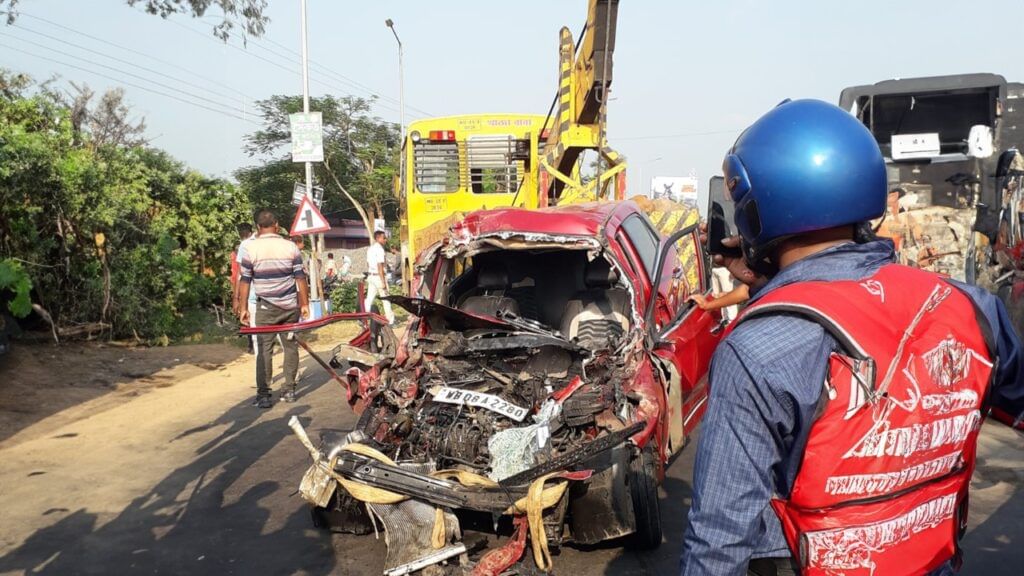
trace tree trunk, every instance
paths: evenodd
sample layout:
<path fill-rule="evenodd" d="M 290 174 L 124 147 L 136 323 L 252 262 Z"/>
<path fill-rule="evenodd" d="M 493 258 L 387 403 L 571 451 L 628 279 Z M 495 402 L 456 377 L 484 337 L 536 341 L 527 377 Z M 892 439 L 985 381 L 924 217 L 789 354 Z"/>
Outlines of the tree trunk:
<path fill-rule="evenodd" d="M 368 233 L 368 245 L 372 245 L 374 232 L 373 223 L 369 218 L 365 210 L 361 204 L 350 195 L 337 177 L 330 168 L 329 162 L 325 156 L 323 165 L 325 170 L 333 180 L 335 184 L 344 195 L 353 205 L 361 217 Z"/>

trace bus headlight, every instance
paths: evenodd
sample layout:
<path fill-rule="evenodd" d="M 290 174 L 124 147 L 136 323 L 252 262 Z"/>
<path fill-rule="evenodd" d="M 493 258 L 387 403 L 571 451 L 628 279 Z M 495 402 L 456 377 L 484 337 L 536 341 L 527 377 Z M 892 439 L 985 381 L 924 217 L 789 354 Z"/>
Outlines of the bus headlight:
<path fill-rule="evenodd" d="M 420 140 L 420 134 L 418 131 L 414 131 L 409 134 L 410 140 L 414 143 L 418 143 Z"/>

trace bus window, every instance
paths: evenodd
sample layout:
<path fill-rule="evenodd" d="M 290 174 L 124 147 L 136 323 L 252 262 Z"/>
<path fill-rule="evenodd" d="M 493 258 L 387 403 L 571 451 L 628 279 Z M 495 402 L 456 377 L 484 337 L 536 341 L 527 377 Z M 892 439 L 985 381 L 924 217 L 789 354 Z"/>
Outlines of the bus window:
<path fill-rule="evenodd" d="M 437 193 L 456 192 L 460 189 L 458 143 L 453 141 L 430 141 L 422 140 L 415 143 L 413 148 L 415 181 L 418 191 L 426 193 Z"/>
<path fill-rule="evenodd" d="M 513 159 L 516 149 L 516 139 L 511 135 L 478 135 L 467 138 L 467 146 L 470 186 L 471 191 L 475 194 L 499 194 L 516 193 L 522 177 L 519 167 L 520 162 Z"/>

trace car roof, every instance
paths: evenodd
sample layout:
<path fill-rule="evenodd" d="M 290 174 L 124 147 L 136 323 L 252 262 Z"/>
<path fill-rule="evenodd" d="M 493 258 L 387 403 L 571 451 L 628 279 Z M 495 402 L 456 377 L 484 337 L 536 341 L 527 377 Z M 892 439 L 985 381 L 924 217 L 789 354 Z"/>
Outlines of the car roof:
<path fill-rule="evenodd" d="M 596 237 L 600 235 L 608 218 L 619 211 L 634 212 L 639 210 L 636 204 L 630 201 L 621 202 L 597 202 L 576 204 L 538 209 L 506 208 L 476 211 L 467 215 L 461 224 L 471 235 L 476 236 L 505 232 L 516 232 L 555 235 L 588 236 Z"/>
<path fill-rule="evenodd" d="M 965 74 L 914 78 L 884 80 L 871 85 L 865 85 L 849 87 L 841 91 L 839 106 L 848 110 L 857 99 L 864 96 L 878 96 L 964 90 L 997 87 L 1004 91 L 1007 83 L 1004 77 L 998 74 L 982 73 Z"/>

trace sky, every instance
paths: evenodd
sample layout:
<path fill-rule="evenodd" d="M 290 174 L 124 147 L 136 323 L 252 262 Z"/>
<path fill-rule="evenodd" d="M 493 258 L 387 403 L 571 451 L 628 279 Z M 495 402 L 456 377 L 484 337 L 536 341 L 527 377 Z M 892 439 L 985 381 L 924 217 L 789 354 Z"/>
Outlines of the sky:
<path fill-rule="evenodd" d="M 742 129 L 783 99 L 808 97 L 836 102 L 842 88 L 891 78 L 979 72 L 999 73 L 1012 81 L 1024 81 L 1024 63 L 1010 33 L 997 23 L 1024 21 L 1024 3 L 1019 0 L 980 0 L 975 2 L 863 0 L 856 2 L 777 0 L 621 0 L 607 131 L 610 145 L 628 158 L 630 194 L 644 191 L 652 177 L 696 174 L 702 184 L 719 171 L 722 157 Z M 145 117 L 151 143 L 206 174 L 229 177 L 234 170 L 257 162 L 242 150 L 243 136 L 259 127 L 252 103 L 276 94 L 301 94 L 299 0 L 270 0 L 266 35 L 244 40 L 238 33 L 226 44 L 211 34 L 220 17 L 215 7 L 201 20 L 181 15 L 165 20 L 128 6 L 125 0 L 19 0 L 21 16 L 13 27 L 0 24 L 0 67 L 29 74 L 41 81 L 56 75 L 63 81 L 87 82 L 97 92 L 122 85 L 136 113 Z M 308 0 L 311 94 L 379 95 L 375 113 L 386 121 L 399 121 L 397 43 L 383 21 L 391 17 L 404 46 L 406 120 L 454 114 L 493 112 L 546 113 L 557 88 L 559 28 L 568 26 L 575 37 L 585 24 L 587 0 L 519 0 L 512 2 L 474 0 Z"/>

